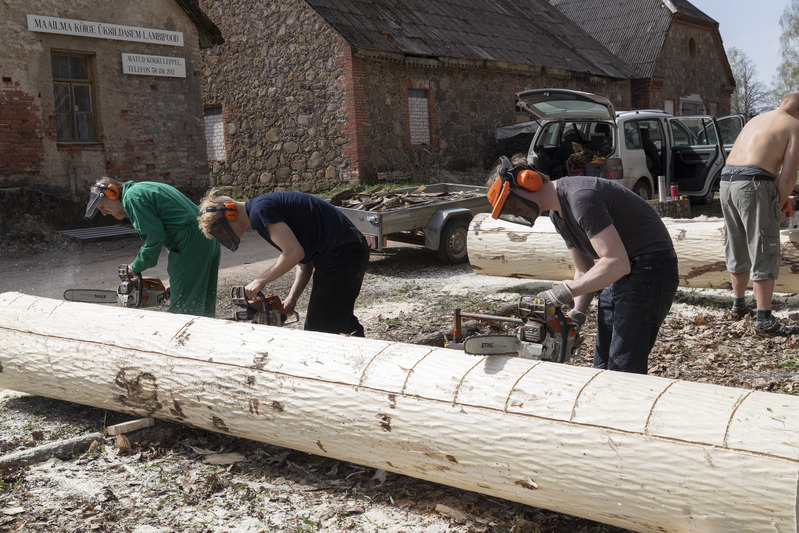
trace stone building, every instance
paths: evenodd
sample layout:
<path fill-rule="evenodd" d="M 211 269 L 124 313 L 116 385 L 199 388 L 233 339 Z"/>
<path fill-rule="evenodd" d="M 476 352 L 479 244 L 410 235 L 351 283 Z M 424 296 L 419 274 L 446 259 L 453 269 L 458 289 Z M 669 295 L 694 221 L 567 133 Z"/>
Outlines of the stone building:
<path fill-rule="evenodd" d="M 663 109 L 676 115 L 709 114 L 720 116 L 730 113 L 730 97 L 735 88 L 735 82 L 723 45 L 717 22 L 685 0 L 548 0 L 555 6 L 589 33 L 636 71 L 637 75 L 632 80 L 632 109 Z"/>
<path fill-rule="evenodd" d="M 630 81 L 637 73 L 544 0 L 442 0 L 415 3 L 366 0 L 331 2 L 327 0 L 202 0 L 203 10 L 219 25 L 228 42 L 204 51 L 204 86 L 211 180 L 246 198 L 279 188 L 318 192 L 352 180 L 371 180 L 393 171 L 416 177 L 415 171 L 422 168 L 444 168 L 451 171 L 482 168 L 491 162 L 495 127 L 516 121 L 515 92 L 549 86 L 577 89 L 603 94 L 622 107 L 631 105 Z"/>
<path fill-rule="evenodd" d="M 104 174 L 121 179 L 153 180 L 173 184 L 186 191 L 207 189 L 208 179 L 201 92 L 201 49 L 224 42 L 219 30 L 193 0 L 145 0 L 133 3 L 101 2 L 88 0 L 42 1 L 7 0 L 0 4 L 0 31 L 4 36 L 4 48 L 0 63 L 0 204 L 5 214 L 21 211 L 42 216 L 54 210 L 80 221 L 90 185 Z M 7 231 L 15 216 L 0 216 L 0 231 Z"/>

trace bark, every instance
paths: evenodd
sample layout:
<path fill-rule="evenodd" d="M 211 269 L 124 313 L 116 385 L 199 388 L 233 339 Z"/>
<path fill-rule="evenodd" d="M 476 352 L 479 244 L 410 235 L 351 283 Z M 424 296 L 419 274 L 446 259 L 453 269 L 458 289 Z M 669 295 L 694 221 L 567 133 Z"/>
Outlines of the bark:
<path fill-rule="evenodd" d="M 472 357 L 455 350 L 341 336 L 143 310 L 58 301 L 5 292 L 0 295 L 0 387 L 194 426 L 390 471 L 643 532 L 734 531 L 738 532 L 796 531 L 799 472 L 799 397 L 506 357 Z"/>
<path fill-rule="evenodd" d="M 0 471 L 12 469 L 33 464 L 44 462 L 54 457 L 60 459 L 65 460 L 69 459 L 75 455 L 81 454 L 88 450 L 91 445 L 94 441 L 102 442 L 103 437 L 99 432 L 73 438 L 19 451 L 0 457 Z"/>
<path fill-rule="evenodd" d="M 488 214 L 478 214 L 472 220 L 468 235 L 469 261 L 477 274 L 505 277 L 526 278 L 558 281 L 573 279 L 574 270 L 569 253 L 562 238 L 555 230 L 548 217 L 538 217 L 533 228 L 492 219 Z M 729 273 L 726 269 L 724 256 L 723 221 L 719 218 L 697 218 L 693 219 L 663 219 L 672 238 L 679 262 L 680 286 L 687 287 L 731 289 Z M 775 285 L 776 292 L 799 292 L 799 277 L 794 275 L 799 269 L 799 242 L 794 242 L 799 236 L 796 231 L 784 231 L 782 236 L 780 276 Z"/>

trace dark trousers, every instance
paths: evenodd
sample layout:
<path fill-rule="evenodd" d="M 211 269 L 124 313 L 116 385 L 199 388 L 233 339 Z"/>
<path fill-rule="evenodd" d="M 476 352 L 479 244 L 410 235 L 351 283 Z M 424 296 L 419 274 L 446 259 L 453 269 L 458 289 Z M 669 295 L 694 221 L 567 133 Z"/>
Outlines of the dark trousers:
<path fill-rule="evenodd" d="M 631 259 L 631 272 L 604 289 L 599 296 L 596 342 L 593 367 L 635 373 L 646 374 L 648 369 L 648 357 L 655 342 L 660 327 L 669 312 L 679 283 L 677 258 L 670 253 L 648 254 L 641 260 Z"/>
<path fill-rule="evenodd" d="M 357 233 L 356 238 L 346 239 L 344 243 L 338 245 L 332 252 L 314 263 L 313 283 L 306 315 L 304 329 L 306 330 L 365 337 L 364 329 L 353 312 L 355 302 L 360 292 L 370 253 L 369 247 L 361 234 Z"/>

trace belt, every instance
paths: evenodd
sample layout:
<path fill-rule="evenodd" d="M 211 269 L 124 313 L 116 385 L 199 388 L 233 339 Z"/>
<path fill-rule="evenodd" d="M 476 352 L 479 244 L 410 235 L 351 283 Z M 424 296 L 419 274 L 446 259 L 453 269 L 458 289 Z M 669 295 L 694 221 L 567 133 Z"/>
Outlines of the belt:
<path fill-rule="evenodd" d="M 720 181 L 725 182 L 750 181 L 769 181 L 774 182 L 774 178 L 772 176 L 760 174 L 746 175 L 739 174 L 737 175 L 722 175 Z"/>
<path fill-rule="evenodd" d="M 633 265 L 643 262 L 651 261 L 656 260 L 678 258 L 676 253 L 673 249 L 664 251 L 642 254 L 629 258 L 630 264 Z"/>

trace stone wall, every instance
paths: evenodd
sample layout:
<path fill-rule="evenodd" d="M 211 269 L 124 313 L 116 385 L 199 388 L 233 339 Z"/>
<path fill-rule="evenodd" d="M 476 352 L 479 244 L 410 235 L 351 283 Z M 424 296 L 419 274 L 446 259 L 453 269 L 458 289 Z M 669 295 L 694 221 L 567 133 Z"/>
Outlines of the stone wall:
<path fill-rule="evenodd" d="M 672 25 L 656 67 L 654 76 L 664 80 L 661 91 L 652 107 L 663 109 L 663 99 L 673 99 L 679 107 L 679 98 L 697 94 L 702 95 L 706 113 L 710 113 L 712 102 L 718 105 L 718 117 L 730 113 L 730 95 L 733 88 L 726 82 L 727 76 L 724 61 L 723 50 L 719 50 L 711 29 L 705 26 L 676 22 Z M 691 55 L 692 39 L 695 53 Z M 680 109 L 675 107 L 675 115 Z"/>
<path fill-rule="evenodd" d="M 343 170 L 349 163 L 343 156 L 342 146 L 349 142 L 341 129 L 346 122 L 345 95 L 338 59 L 344 52 L 345 46 L 334 31 L 303 2 L 291 0 L 205 0 L 202 7 L 226 37 L 226 44 L 204 51 L 203 92 L 206 106 L 223 106 L 226 112 L 225 132 L 228 149 L 226 160 L 210 162 L 212 184 L 229 188 L 241 197 L 251 197 L 269 191 L 290 189 L 311 192 L 327 190 L 343 181 Z"/>
<path fill-rule="evenodd" d="M 250 197 L 276 190 L 324 191 L 343 183 L 375 180 L 379 174 L 407 175 L 408 167 L 425 167 L 458 171 L 490 165 L 495 158 L 494 127 L 515 122 L 514 93 L 525 89 L 550 86 L 577 89 L 606 95 L 622 108 L 629 105 L 629 84 L 562 72 L 544 72 L 538 68 L 493 69 L 471 65 L 446 66 L 433 60 L 391 59 L 370 50 L 353 50 L 307 4 L 298 0 L 204 0 L 203 9 L 221 29 L 227 43 L 204 51 L 203 92 L 206 107 L 222 106 L 225 116 L 226 160 L 210 162 L 211 181 L 237 197 Z M 431 88 L 432 145 L 416 148 L 408 145 L 407 89 L 418 85 Z"/>
<path fill-rule="evenodd" d="M 486 169 L 496 162 L 498 155 L 494 132 L 496 127 L 513 123 L 515 119 L 515 94 L 523 90 L 552 87 L 571 89 L 596 93 L 608 97 L 619 109 L 629 105 L 629 85 L 628 81 L 618 82 L 566 72 L 543 72 L 539 69 L 522 69 L 508 70 L 468 67 L 457 68 L 444 66 L 432 68 L 405 63 L 395 63 L 374 60 L 368 63 L 364 82 L 366 98 L 363 105 L 367 116 L 365 136 L 369 144 L 364 151 L 376 173 L 411 168 L 419 164 L 443 167 L 449 170 L 460 171 L 475 168 Z M 407 87 L 413 85 L 429 87 L 432 99 L 431 116 L 435 131 L 433 147 L 410 147 L 407 142 L 406 131 Z"/>

